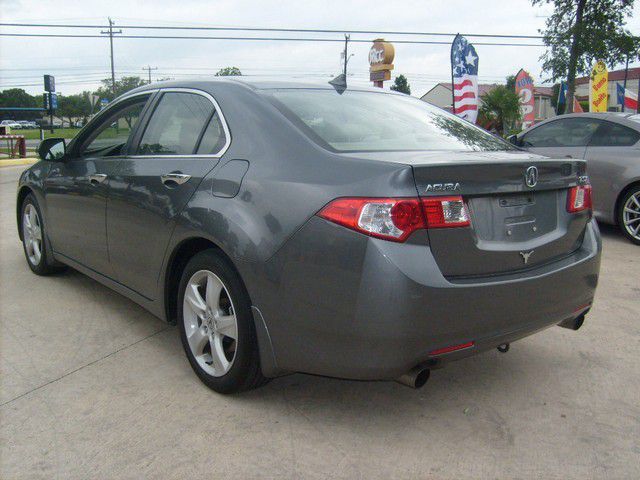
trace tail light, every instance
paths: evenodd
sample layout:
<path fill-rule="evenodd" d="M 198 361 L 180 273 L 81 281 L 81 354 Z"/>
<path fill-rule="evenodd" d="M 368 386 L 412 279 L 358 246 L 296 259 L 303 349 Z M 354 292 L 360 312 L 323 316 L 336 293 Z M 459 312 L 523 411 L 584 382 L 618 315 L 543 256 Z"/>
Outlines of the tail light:
<path fill-rule="evenodd" d="M 333 201 L 323 208 L 317 215 L 327 220 L 367 235 L 393 241 L 402 242 L 416 230 L 431 228 L 460 227 L 469 225 L 469 218 L 461 195 L 455 197 L 434 197 L 421 200 L 417 198 L 340 198 Z"/>
<path fill-rule="evenodd" d="M 592 208 L 592 201 L 591 194 L 592 190 L 591 185 L 581 185 L 570 188 L 568 192 L 567 207 L 567 211 L 570 213 L 577 213 Z"/>

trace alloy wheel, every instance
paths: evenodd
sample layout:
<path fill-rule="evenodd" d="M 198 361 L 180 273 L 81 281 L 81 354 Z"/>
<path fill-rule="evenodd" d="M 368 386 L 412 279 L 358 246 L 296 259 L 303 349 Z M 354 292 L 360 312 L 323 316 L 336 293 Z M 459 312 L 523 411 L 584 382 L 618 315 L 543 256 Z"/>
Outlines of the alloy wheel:
<path fill-rule="evenodd" d="M 24 243 L 29 261 L 32 265 L 36 266 L 40 263 L 42 255 L 42 229 L 38 213 L 34 205 L 30 203 L 26 205 L 23 216 L 23 223 L 22 221 Z"/>
<path fill-rule="evenodd" d="M 230 369 L 233 364 L 237 347 L 238 329 L 234 306 L 228 290 L 219 277 L 209 270 L 200 270 L 193 274 L 187 283 L 183 304 L 183 319 L 187 341 L 192 354 L 200 366 L 207 374 L 217 377 L 225 375 Z"/>
<path fill-rule="evenodd" d="M 640 240 L 640 191 L 637 191 L 628 198 L 623 207 L 623 219 L 624 227 L 631 237 L 637 240 Z"/>

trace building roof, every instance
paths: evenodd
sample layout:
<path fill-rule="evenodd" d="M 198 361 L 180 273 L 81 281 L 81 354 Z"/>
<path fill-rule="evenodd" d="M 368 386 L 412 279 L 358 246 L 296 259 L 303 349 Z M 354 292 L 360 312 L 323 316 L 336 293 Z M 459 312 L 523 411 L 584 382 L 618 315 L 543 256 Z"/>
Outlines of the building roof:
<path fill-rule="evenodd" d="M 553 88 L 551 87 L 534 86 L 534 95 L 546 96 L 550 97 L 553 96 Z M 479 84 L 478 87 L 479 93 L 479 97 L 486 93 L 503 84 Z M 439 83 L 427 92 L 421 97 L 423 99 L 427 95 L 433 90 L 439 86 L 441 86 L 451 91 L 452 87 L 452 83 L 442 82 Z"/>
<path fill-rule="evenodd" d="M 608 81 L 624 81 L 625 72 L 624 68 L 620 70 L 616 70 L 608 72 Z M 640 67 L 636 67 L 634 68 L 629 68 L 627 75 L 627 80 L 638 80 L 640 77 Z M 587 76 L 576 78 L 575 85 L 588 84 L 591 77 Z"/>

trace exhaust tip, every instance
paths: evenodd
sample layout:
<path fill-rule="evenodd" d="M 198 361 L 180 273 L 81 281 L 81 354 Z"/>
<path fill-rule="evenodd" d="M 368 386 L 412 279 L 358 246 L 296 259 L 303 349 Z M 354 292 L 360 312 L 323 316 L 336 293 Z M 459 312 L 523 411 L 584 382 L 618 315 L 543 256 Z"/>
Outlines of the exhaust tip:
<path fill-rule="evenodd" d="M 430 376 L 430 369 L 419 366 L 420 367 L 415 367 L 397 379 L 396 380 L 397 382 L 402 384 L 411 388 L 418 389 L 424 386 L 427 382 Z"/>
<path fill-rule="evenodd" d="M 567 319 L 559 323 L 558 326 L 565 328 L 567 328 L 575 331 L 581 328 L 584 322 L 585 318 L 585 314 L 583 314 L 578 317 L 573 319 Z"/>

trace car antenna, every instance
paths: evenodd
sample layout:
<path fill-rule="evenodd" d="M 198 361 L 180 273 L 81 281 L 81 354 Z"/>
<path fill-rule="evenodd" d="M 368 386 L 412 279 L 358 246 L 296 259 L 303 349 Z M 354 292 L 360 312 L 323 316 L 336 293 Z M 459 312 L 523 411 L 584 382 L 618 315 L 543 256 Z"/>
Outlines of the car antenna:
<path fill-rule="evenodd" d="M 343 72 L 343 74 L 340 74 L 330 81 L 328 83 L 333 86 L 337 93 L 342 94 L 347 88 L 346 76 Z"/>

